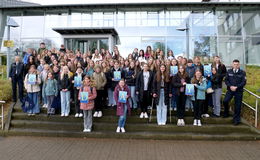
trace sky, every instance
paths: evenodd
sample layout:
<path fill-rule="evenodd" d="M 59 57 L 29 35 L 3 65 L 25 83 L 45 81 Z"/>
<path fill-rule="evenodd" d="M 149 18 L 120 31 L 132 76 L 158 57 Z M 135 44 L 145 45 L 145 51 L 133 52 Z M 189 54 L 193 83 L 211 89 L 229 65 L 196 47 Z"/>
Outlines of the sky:
<path fill-rule="evenodd" d="M 155 2 L 183 2 L 184 0 L 22 0 L 24 1 L 36 3 L 43 5 L 47 5 L 64 4 L 88 4 L 105 3 L 129 3 L 129 2 L 133 3 L 146 2 L 152 3 Z M 230 1 L 241 2 L 260 2 L 260 0 L 232 0 Z M 203 0 L 185 0 L 187 2 L 200 2 Z M 220 1 L 227 2 L 231 0 L 229 0 L 218 0 Z"/>

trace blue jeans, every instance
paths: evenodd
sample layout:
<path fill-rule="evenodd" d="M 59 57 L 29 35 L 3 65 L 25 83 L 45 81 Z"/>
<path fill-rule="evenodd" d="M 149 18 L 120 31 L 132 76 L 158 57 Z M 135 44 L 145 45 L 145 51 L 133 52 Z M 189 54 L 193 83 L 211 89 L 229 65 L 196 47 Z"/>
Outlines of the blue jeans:
<path fill-rule="evenodd" d="M 157 121 L 158 125 L 160 123 L 166 123 L 167 119 L 167 107 L 164 102 L 165 100 L 164 89 L 161 89 L 160 91 L 159 104 L 157 106 Z"/>
<path fill-rule="evenodd" d="M 108 90 L 108 101 L 109 99 L 108 105 L 116 105 L 115 99 L 114 96 L 114 92 L 110 87 Z"/>
<path fill-rule="evenodd" d="M 124 115 L 120 116 L 119 115 L 118 125 L 120 128 L 124 128 L 126 120 L 127 109 L 127 105 L 125 103 L 124 106 Z"/>
<path fill-rule="evenodd" d="M 136 95 L 135 90 L 135 86 L 129 86 L 131 93 L 131 98 L 129 99 L 130 105 L 132 108 L 136 109 L 137 107 Z"/>
<path fill-rule="evenodd" d="M 69 114 L 70 110 L 70 91 L 64 92 L 65 91 L 60 91 L 61 99 L 61 114 Z"/>
<path fill-rule="evenodd" d="M 173 109 L 177 107 L 176 97 L 175 93 L 175 89 L 173 87 L 172 91 L 172 95 L 171 100 L 172 98 L 171 102 L 171 106 Z"/>
<path fill-rule="evenodd" d="M 189 96 L 186 96 L 186 100 L 185 107 L 187 109 L 193 109 L 193 104 L 191 98 L 193 97 Z"/>
<path fill-rule="evenodd" d="M 31 92 L 33 93 L 28 93 L 29 98 L 33 101 L 34 105 L 32 109 L 28 110 L 28 111 L 29 114 L 33 114 L 40 113 L 39 104 L 38 96 L 38 92 Z"/>

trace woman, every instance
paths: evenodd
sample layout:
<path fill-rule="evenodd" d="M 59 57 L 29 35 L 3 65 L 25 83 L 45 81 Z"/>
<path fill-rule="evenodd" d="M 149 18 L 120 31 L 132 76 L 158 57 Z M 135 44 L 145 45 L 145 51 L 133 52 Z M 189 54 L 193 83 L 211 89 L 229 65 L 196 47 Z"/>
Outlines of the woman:
<path fill-rule="evenodd" d="M 157 107 L 157 121 L 158 125 L 165 125 L 167 120 L 167 106 L 169 106 L 169 101 L 171 96 L 171 89 L 170 85 L 169 74 L 167 70 L 165 65 L 161 65 L 159 70 L 157 72 L 153 82 L 153 96 L 155 99 L 155 103 Z"/>
<path fill-rule="evenodd" d="M 78 99 L 78 96 L 80 88 L 82 84 L 83 79 L 84 81 L 85 74 L 83 73 L 83 69 L 79 67 L 80 68 L 77 68 L 76 72 L 73 77 L 74 77 L 74 80 L 71 82 L 74 84 L 73 91 L 74 89 L 74 93 L 73 96 L 74 94 L 75 108 L 75 116 L 76 118 L 81 117 L 83 117 L 83 112 L 80 108 L 80 103 Z M 79 85 L 78 82 L 75 82 L 75 79 L 78 78 L 80 77 L 81 80 L 80 83 Z"/>
<path fill-rule="evenodd" d="M 84 70 L 85 75 L 92 76 L 92 75 L 94 72 L 94 68 L 95 64 L 93 60 L 90 60 L 88 64 L 87 68 L 85 68 L 85 72 Z"/>
<path fill-rule="evenodd" d="M 204 104 L 205 98 L 205 93 L 207 85 L 206 83 L 206 79 L 202 76 L 202 72 L 200 70 L 196 70 L 195 74 L 191 81 L 192 84 L 194 84 L 194 87 L 195 91 L 193 96 L 192 97 L 193 104 L 194 110 L 194 121 L 193 125 L 196 126 L 202 126 L 201 122 L 201 118 L 202 108 Z"/>
<path fill-rule="evenodd" d="M 28 72 L 25 77 L 24 84 L 26 90 L 29 98 L 32 100 L 34 105 L 33 105 L 32 109 L 28 110 L 28 116 L 34 115 L 40 113 L 39 104 L 38 96 L 40 89 L 41 79 L 37 72 L 36 67 L 33 65 L 31 65 Z"/>
<path fill-rule="evenodd" d="M 96 117 L 102 117 L 102 110 L 103 106 L 102 108 L 104 102 L 103 100 L 105 95 L 105 91 L 104 88 L 107 82 L 106 75 L 102 72 L 101 67 L 100 65 L 96 65 L 94 69 L 96 71 L 93 74 L 92 78 L 94 81 L 96 85 L 97 94 L 97 98 L 95 100 L 95 112 L 93 116 Z"/>
<path fill-rule="evenodd" d="M 131 99 L 129 99 L 130 103 L 130 106 L 134 109 L 138 108 L 137 107 L 137 103 L 135 91 L 135 82 L 137 73 L 135 65 L 135 63 L 133 60 L 130 64 L 130 66 L 128 70 L 129 71 L 124 72 L 127 73 L 124 75 L 126 75 L 125 77 L 126 83 L 129 88 L 131 92 Z"/>
<path fill-rule="evenodd" d="M 146 63 L 147 62 L 144 54 L 144 50 L 140 50 L 139 53 L 138 60 L 141 64 L 143 62 Z"/>
<path fill-rule="evenodd" d="M 175 94 L 177 102 L 177 116 L 178 120 L 177 122 L 177 126 L 185 126 L 184 117 L 185 106 L 186 98 L 185 91 L 185 87 L 187 83 L 190 83 L 190 79 L 188 75 L 185 70 L 185 66 L 184 65 L 180 65 L 178 71 L 178 72 L 172 79 L 171 85 L 175 88 Z"/>
<path fill-rule="evenodd" d="M 150 58 L 152 54 L 152 50 L 151 46 L 147 46 L 146 51 L 144 55 L 145 59 L 149 59 Z"/>
<path fill-rule="evenodd" d="M 141 118 L 148 118 L 147 109 L 149 105 L 150 107 L 151 100 L 153 77 L 153 72 L 149 71 L 148 65 L 146 64 L 143 65 L 143 70 L 139 73 L 136 79 L 136 93 L 138 97 L 141 109 L 140 119 Z"/>
<path fill-rule="evenodd" d="M 128 87 L 125 83 L 125 80 L 123 79 L 121 79 L 118 84 L 115 88 L 114 93 L 115 100 L 117 105 L 117 116 L 119 116 L 118 125 L 116 131 L 118 134 L 121 130 L 122 133 L 125 133 L 125 128 L 124 128 L 126 120 L 126 115 L 128 110 L 128 114 L 130 115 L 130 105 L 128 100 L 130 97 L 130 91 Z M 123 95 L 123 94 L 119 92 L 125 92 L 126 94 L 124 98 L 122 99 L 119 97 Z M 123 102 L 119 100 L 124 100 L 125 98 L 125 101 Z"/>
<path fill-rule="evenodd" d="M 169 50 L 167 55 L 167 59 L 170 60 L 174 59 L 174 57 L 175 59 L 174 54 L 172 50 Z"/>
<path fill-rule="evenodd" d="M 222 75 L 218 73 L 216 68 L 214 67 L 212 67 L 212 80 L 211 78 L 212 84 L 212 88 L 214 91 L 212 95 L 213 105 L 214 110 L 213 111 L 213 117 L 220 117 L 221 103 L 222 87 Z"/>
<path fill-rule="evenodd" d="M 94 107 L 94 101 L 97 95 L 95 85 L 94 87 L 94 83 L 91 79 L 90 76 L 85 76 L 84 78 L 83 85 L 80 89 L 79 93 L 78 98 L 81 102 L 80 105 L 80 109 L 83 110 L 84 118 L 84 128 L 83 132 L 91 132 L 92 128 L 92 121 L 93 123 L 92 116 L 92 111 Z M 88 94 L 87 101 L 84 101 L 83 96 L 87 91 Z"/>
<path fill-rule="evenodd" d="M 64 115 L 65 117 L 69 116 L 70 110 L 70 98 L 71 82 L 71 75 L 68 66 L 64 66 L 60 75 L 58 84 L 59 84 L 60 93 L 61 97 L 61 114 L 62 118 Z"/>

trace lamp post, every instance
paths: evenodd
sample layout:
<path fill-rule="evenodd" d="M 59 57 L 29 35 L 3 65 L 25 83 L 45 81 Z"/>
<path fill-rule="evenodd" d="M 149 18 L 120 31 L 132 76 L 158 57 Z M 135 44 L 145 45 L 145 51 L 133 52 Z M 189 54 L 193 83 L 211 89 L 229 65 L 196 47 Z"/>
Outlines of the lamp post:
<path fill-rule="evenodd" d="M 16 28 L 14 27 L 19 27 L 19 26 L 13 19 L 8 16 L 7 19 L 7 40 L 10 41 L 10 28 L 12 27 Z M 9 77 L 9 73 L 10 61 L 10 56 L 11 52 L 10 51 L 11 49 L 9 45 L 7 48 L 7 78 Z"/>
<path fill-rule="evenodd" d="M 181 31 L 186 31 L 186 53 L 188 59 L 189 57 L 189 44 L 190 46 L 189 41 L 189 29 L 190 31 L 189 24 L 189 16 L 186 20 L 185 18 L 185 26 L 184 26 L 177 28 L 176 29 L 176 30 Z"/>

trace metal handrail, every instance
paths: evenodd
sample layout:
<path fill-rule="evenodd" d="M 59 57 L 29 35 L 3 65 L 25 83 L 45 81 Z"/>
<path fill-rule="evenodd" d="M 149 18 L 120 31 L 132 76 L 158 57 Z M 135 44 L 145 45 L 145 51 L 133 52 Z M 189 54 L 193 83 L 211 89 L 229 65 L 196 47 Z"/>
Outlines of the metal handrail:
<path fill-rule="evenodd" d="M 1 126 L 3 131 L 4 127 L 4 104 L 7 102 L 3 101 L 0 101 L 1 107 L 1 114 L 0 119 L 1 117 L 1 122 L 2 126 Z"/>
<path fill-rule="evenodd" d="M 258 99 L 260 99 L 260 96 L 257 95 L 245 88 L 244 87 L 244 91 L 248 92 L 251 96 L 252 94 L 256 99 L 255 107 L 254 107 L 250 105 L 244 101 L 242 101 L 243 104 L 248 107 L 255 112 L 255 125 L 254 125 L 257 129 L 258 123 Z"/>

